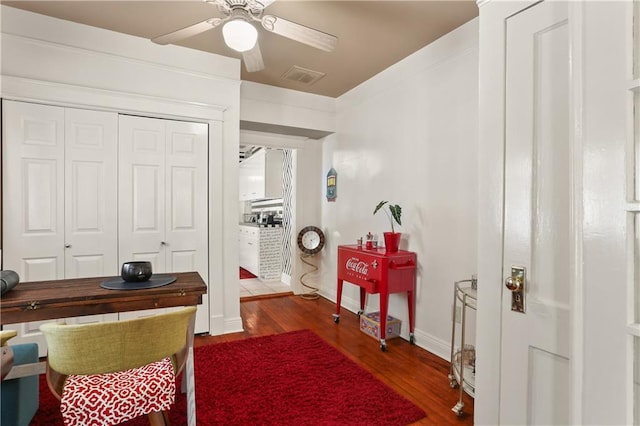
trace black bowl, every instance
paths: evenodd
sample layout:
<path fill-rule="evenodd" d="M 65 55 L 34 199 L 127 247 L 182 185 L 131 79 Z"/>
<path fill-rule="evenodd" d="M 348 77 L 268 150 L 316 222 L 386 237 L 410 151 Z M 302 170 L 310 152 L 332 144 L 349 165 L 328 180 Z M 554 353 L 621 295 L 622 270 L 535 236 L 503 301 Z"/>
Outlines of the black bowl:
<path fill-rule="evenodd" d="M 151 262 L 147 261 L 132 261 L 123 263 L 121 272 L 121 276 L 124 281 L 129 282 L 140 282 L 147 281 L 152 275 L 152 266 Z"/>

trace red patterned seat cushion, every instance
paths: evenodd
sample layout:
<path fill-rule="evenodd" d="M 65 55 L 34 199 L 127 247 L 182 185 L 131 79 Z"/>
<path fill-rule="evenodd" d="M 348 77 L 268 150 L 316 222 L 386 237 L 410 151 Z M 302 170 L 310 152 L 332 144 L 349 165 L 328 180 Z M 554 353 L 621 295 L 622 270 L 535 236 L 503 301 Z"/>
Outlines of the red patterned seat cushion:
<path fill-rule="evenodd" d="M 61 398 L 61 411 L 65 425 L 89 426 L 94 425 L 114 425 L 154 411 L 168 410 L 175 399 L 175 375 L 170 358 L 166 358 L 160 361 L 138 368 L 125 371 L 106 374 L 90 375 L 70 375 L 66 380 Z"/>

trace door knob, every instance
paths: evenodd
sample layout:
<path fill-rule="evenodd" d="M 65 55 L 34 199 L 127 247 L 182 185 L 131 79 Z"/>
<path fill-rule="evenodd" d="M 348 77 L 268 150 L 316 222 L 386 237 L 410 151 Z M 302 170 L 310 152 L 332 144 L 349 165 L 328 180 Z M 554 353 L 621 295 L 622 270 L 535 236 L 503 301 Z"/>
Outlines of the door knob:
<path fill-rule="evenodd" d="M 66 248 L 71 248 L 71 244 L 68 244 L 68 243 L 63 246 Z"/>
<path fill-rule="evenodd" d="M 522 278 L 518 276 L 509 276 L 505 281 L 505 285 L 509 290 L 514 292 L 517 291 L 521 290 L 523 282 L 522 283 Z"/>
<path fill-rule="evenodd" d="M 164 241 L 162 241 L 159 243 L 163 246 L 167 245 L 168 244 Z"/>
<path fill-rule="evenodd" d="M 525 313 L 525 294 L 526 278 L 525 267 L 513 266 L 511 268 L 511 275 L 505 279 L 505 285 L 511 292 L 511 310 L 520 313 Z"/>

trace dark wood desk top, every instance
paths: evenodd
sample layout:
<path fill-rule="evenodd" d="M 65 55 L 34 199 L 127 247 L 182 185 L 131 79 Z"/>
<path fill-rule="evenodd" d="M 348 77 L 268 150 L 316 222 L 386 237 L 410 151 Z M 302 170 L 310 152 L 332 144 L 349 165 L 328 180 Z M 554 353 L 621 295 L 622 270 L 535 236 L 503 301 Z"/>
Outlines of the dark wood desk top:
<path fill-rule="evenodd" d="M 0 298 L 0 324 L 8 324 L 89 315 L 169 307 L 194 305 L 202 303 L 202 295 L 207 293 L 206 285 L 197 272 L 187 272 L 185 273 L 171 273 L 178 279 L 173 283 L 158 288 L 129 290 L 110 290 L 100 287 L 100 283 L 111 277 L 84 278 L 21 283 Z"/>

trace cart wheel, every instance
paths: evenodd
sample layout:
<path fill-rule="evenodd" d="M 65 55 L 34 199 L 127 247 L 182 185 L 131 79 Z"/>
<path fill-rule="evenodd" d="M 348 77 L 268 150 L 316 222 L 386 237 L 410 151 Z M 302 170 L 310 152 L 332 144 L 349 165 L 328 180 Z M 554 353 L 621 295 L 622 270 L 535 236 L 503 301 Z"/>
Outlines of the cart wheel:
<path fill-rule="evenodd" d="M 454 376 L 450 374 L 448 376 L 450 383 L 450 387 L 452 388 L 456 388 L 457 386 L 457 381 Z"/>
<path fill-rule="evenodd" d="M 357 316 L 360 317 L 364 312 L 363 310 L 359 310 L 357 313 Z"/>
<path fill-rule="evenodd" d="M 459 417 L 461 417 L 463 413 L 464 403 L 465 402 L 459 401 L 452 409 L 453 412 Z"/>
<path fill-rule="evenodd" d="M 412 346 L 413 345 L 415 344 L 415 337 L 413 333 L 410 333 L 410 337 L 409 342 Z"/>
<path fill-rule="evenodd" d="M 334 323 L 339 324 L 340 318 L 340 316 L 336 314 L 333 314 L 333 319 Z"/>

